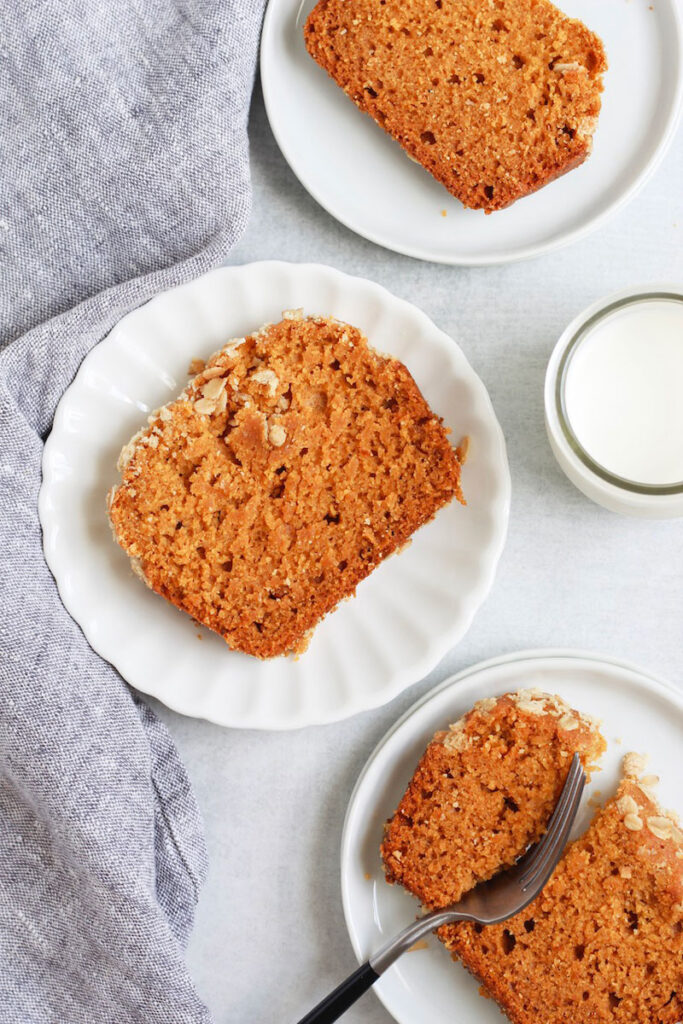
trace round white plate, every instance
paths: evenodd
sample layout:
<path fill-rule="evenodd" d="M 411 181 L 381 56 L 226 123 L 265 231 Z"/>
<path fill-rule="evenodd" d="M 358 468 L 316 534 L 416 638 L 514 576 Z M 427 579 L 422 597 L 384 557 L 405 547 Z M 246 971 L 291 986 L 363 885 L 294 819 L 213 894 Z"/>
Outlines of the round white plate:
<path fill-rule="evenodd" d="M 527 258 L 571 242 L 595 228 L 636 194 L 656 167 L 674 133 L 683 85 L 682 29 L 677 0 L 560 0 L 559 5 L 566 14 L 583 19 L 604 41 L 610 68 L 604 76 L 603 106 L 591 157 L 580 167 L 505 210 L 486 216 L 483 212 L 466 210 L 423 169 L 408 159 L 399 146 L 366 115 L 362 114 L 305 50 L 302 27 L 315 0 L 270 0 L 264 23 L 261 45 L 261 76 L 269 122 L 283 154 L 306 189 L 334 217 L 359 234 L 394 251 L 427 260 L 451 264 L 487 264 Z"/>
<path fill-rule="evenodd" d="M 87 357 L 61 401 L 45 449 L 39 507 L 46 557 L 66 606 L 93 646 L 129 683 L 180 712 L 230 726 L 283 729 L 336 720 L 383 703 L 426 674 L 461 637 L 490 588 L 507 530 L 510 483 L 503 437 L 485 388 L 456 344 L 415 307 L 366 280 L 350 277 L 326 266 L 267 262 L 223 268 L 161 295 L 125 317 Z M 104 507 L 107 490 L 118 480 L 115 465 L 120 448 L 144 422 L 148 412 L 175 398 L 185 385 L 190 359 L 207 356 L 234 336 L 241 336 L 299 306 L 309 313 L 331 314 L 361 328 L 379 350 L 395 355 L 407 365 L 428 402 L 453 430 L 453 439 L 470 436 L 470 454 L 461 479 L 468 507 L 453 502 L 416 534 L 410 547 L 384 562 L 358 588 L 356 599 L 344 603 L 320 624 L 304 656 L 263 661 L 229 650 L 224 641 L 147 589 L 132 573 L 128 559 L 113 541 Z"/>
<path fill-rule="evenodd" d="M 599 716 L 608 748 L 602 760 L 602 771 L 594 775 L 575 825 L 573 837 L 584 831 L 593 812 L 586 802 L 599 790 L 604 800 L 614 792 L 623 755 L 631 750 L 651 755 L 647 770 L 661 776 L 658 794 L 663 806 L 683 812 L 680 784 L 680 753 L 683 742 L 683 693 L 627 664 L 571 651 L 523 652 L 485 662 L 447 680 L 410 708 L 378 745 L 363 770 L 350 800 L 342 840 L 342 893 L 345 916 L 354 950 L 360 962 L 365 959 L 389 938 L 414 919 L 419 905 L 402 888 L 386 884 L 378 854 L 384 823 L 392 815 L 432 734 L 460 717 L 480 698 L 499 695 L 513 689 L 536 686 L 561 696 L 578 709 Z M 477 983 L 460 964 L 455 964 L 436 938 L 430 937 L 426 948 L 404 955 L 373 988 L 399 1024 L 500 1024 L 502 1018 L 496 1004 L 479 996 Z"/>

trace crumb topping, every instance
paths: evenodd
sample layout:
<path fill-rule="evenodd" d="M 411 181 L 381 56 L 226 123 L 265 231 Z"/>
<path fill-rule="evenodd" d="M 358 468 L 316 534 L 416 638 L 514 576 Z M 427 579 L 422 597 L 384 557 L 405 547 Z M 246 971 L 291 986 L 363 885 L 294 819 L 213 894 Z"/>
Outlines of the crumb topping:
<path fill-rule="evenodd" d="M 558 696 L 545 693 L 539 688 L 526 688 L 507 695 L 507 699 L 516 705 L 519 711 L 527 715 L 538 716 L 552 716 L 558 720 L 558 727 L 566 733 L 582 727 L 592 730 L 598 730 L 600 723 L 588 715 L 574 710 Z M 467 734 L 466 729 L 468 718 L 473 714 L 487 714 L 497 705 L 497 698 L 487 698 L 476 703 L 468 714 L 450 726 L 443 740 L 444 745 L 453 750 L 462 750 L 472 742 L 472 737 Z"/>

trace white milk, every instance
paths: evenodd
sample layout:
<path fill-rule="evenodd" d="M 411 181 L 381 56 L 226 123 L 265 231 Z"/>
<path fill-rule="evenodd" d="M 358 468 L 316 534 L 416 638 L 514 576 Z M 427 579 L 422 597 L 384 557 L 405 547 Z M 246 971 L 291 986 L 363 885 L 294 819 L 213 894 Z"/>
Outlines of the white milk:
<path fill-rule="evenodd" d="M 647 486 L 673 484 L 683 481 L 683 301 L 651 299 L 624 306 L 596 324 L 579 344 L 569 364 L 565 379 L 565 412 L 574 434 L 591 458 L 609 472 Z"/>

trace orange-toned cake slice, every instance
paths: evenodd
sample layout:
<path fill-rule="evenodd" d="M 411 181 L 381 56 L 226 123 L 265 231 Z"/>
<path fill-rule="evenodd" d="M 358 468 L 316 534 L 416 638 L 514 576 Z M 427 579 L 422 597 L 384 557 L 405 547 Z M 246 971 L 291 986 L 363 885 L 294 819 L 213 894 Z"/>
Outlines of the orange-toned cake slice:
<path fill-rule="evenodd" d="M 490 212 L 501 209 L 582 163 L 590 152 L 598 115 L 606 58 L 601 40 L 580 21 L 568 17 L 548 0 L 319 0 L 305 24 L 305 42 L 310 54 L 360 108 L 369 115 L 465 206 Z"/>
<path fill-rule="evenodd" d="M 673 813 L 661 811 L 651 788 L 657 778 L 643 776 L 644 758 L 627 754 L 623 779 L 615 797 L 597 814 L 587 832 L 569 847 L 541 895 L 522 913 L 500 925 L 485 927 L 460 924 L 440 929 L 440 938 L 482 983 L 486 993 L 494 997 L 513 1024 L 657 1024 L 679 1024 L 683 1019 L 683 834 Z"/>
<path fill-rule="evenodd" d="M 115 536 L 143 580 L 156 592 L 225 638 L 232 648 L 263 658 L 301 650 L 310 631 L 341 599 L 353 594 L 358 583 L 454 497 L 460 499 L 461 454 L 451 446 L 440 418 L 431 411 L 406 367 L 398 360 L 376 353 L 359 330 L 332 318 L 307 317 L 296 311 L 246 337 L 232 340 L 205 364 L 177 400 L 159 410 L 123 450 L 119 464 L 122 481 L 109 495 L 109 513 Z"/>
<path fill-rule="evenodd" d="M 392 819 L 386 825 L 381 851 L 388 881 L 401 884 L 428 908 L 441 908 L 458 901 L 465 892 L 514 862 L 529 845 L 541 837 L 563 786 L 573 755 L 578 752 L 588 772 L 606 748 L 595 721 L 570 707 L 558 697 L 533 688 L 481 701 L 447 731 L 437 733 L 425 752 Z"/>

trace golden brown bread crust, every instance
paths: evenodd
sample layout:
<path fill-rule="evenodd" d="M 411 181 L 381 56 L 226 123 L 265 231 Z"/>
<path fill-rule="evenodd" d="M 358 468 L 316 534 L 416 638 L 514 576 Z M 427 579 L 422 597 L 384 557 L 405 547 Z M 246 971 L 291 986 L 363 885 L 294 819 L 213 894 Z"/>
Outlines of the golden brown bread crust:
<path fill-rule="evenodd" d="M 388 881 L 401 884 L 426 906 L 435 909 L 457 902 L 465 892 L 516 860 L 528 845 L 540 838 L 561 791 L 573 754 L 578 751 L 587 769 L 598 760 L 606 746 L 596 724 L 555 697 L 536 690 L 527 690 L 480 702 L 447 732 L 437 734 L 426 750 L 392 819 L 388 822 L 381 850 Z"/>
<path fill-rule="evenodd" d="M 110 495 L 110 516 L 116 539 L 133 560 L 133 566 L 151 588 L 225 638 L 233 648 L 264 658 L 303 649 L 309 630 L 385 558 L 408 541 L 412 533 L 455 496 L 462 500 L 459 483 L 461 459 L 450 445 L 440 419 L 431 412 L 405 365 L 372 350 L 359 330 L 335 320 L 288 314 L 281 322 L 230 344 L 214 356 L 176 401 L 153 414 L 149 425 L 124 450 L 120 464 L 123 483 Z"/>
<path fill-rule="evenodd" d="M 518 916 L 502 924 L 484 928 L 458 924 L 440 930 L 439 937 L 479 980 L 514 1024 L 672 1024 L 683 1020 L 683 836 L 672 817 L 663 814 L 649 788 L 632 776 L 623 780 L 616 796 L 597 815 L 587 832 L 571 845 L 542 894 Z"/>
<path fill-rule="evenodd" d="M 584 162 L 589 153 L 600 107 L 601 77 L 607 66 L 602 41 L 579 21 L 567 17 L 547 0 L 369 0 L 319 0 L 304 28 L 307 50 L 347 94 L 465 206 L 490 212 L 503 208 Z"/>

